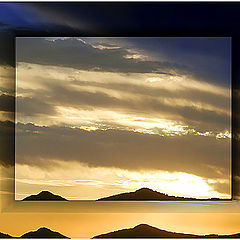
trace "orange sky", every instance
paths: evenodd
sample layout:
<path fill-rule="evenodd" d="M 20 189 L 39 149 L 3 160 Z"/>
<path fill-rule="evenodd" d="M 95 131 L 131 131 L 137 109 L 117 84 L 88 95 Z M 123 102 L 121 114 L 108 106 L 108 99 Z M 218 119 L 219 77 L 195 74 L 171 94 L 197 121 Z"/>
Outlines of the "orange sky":
<path fill-rule="evenodd" d="M 213 233 L 226 234 L 240 232 L 240 213 L 143 213 L 123 213 L 117 214 L 113 213 L 85 214 L 31 214 L 21 213 L 17 214 L 13 213 L 1 213 L 0 218 L 1 232 L 4 232 L 14 236 L 18 236 L 30 230 L 35 230 L 41 226 L 45 226 L 51 229 L 59 232 L 71 238 L 90 238 L 96 235 L 119 229 L 133 227 L 141 223 L 145 223 L 163 229 L 179 232 L 201 234 Z"/>

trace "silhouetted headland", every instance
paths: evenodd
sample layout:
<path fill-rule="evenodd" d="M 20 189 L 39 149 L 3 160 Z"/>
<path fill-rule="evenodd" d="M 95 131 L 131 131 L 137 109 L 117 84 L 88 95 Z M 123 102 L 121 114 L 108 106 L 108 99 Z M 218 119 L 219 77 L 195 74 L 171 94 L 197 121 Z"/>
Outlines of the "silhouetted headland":
<path fill-rule="evenodd" d="M 240 237 L 240 233 L 229 235 L 219 235 L 215 234 L 205 235 L 200 235 L 188 234 L 172 232 L 164 230 L 159 229 L 146 224 L 142 224 L 138 225 L 133 228 L 119 230 L 104 234 L 99 235 L 92 238 L 238 238 Z"/>
<path fill-rule="evenodd" d="M 42 227 L 35 231 L 31 231 L 26 233 L 19 237 L 14 237 L 7 234 L 0 233 L 0 238 L 69 238 L 63 235 L 58 232 L 56 232 L 44 227 Z"/>
<path fill-rule="evenodd" d="M 41 228 L 37 229 L 39 230 L 29 232 L 22 235 L 21 238 L 69 238 L 57 232 L 55 232 L 47 228 L 43 227 Z"/>
<path fill-rule="evenodd" d="M 203 199 L 191 198 L 174 196 L 170 196 L 166 194 L 151 190 L 152 189 L 146 188 L 142 188 L 138 190 L 137 190 L 134 192 L 123 193 L 111 196 L 98 199 L 97 201 L 207 201 L 212 201 L 227 200 L 231 200 L 229 199 L 223 199 L 215 198 Z"/>
<path fill-rule="evenodd" d="M 40 192 L 40 193 L 36 195 L 32 195 L 27 197 L 22 200 L 23 201 L 66 201 L 68 200 L 58 195 L 56 195 L 48 191 L 44 191 Z"/>
<path fill-rule="evenodd" d="M 4 233 L 0 233 L 0 238 L 13 238 L 13 237 L 9 235 Z"/>

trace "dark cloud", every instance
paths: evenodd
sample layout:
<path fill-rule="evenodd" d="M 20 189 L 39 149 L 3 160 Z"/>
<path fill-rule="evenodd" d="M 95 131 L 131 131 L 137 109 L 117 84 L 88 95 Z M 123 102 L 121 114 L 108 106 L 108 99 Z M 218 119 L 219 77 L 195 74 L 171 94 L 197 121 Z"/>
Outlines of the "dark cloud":
<path fill-rule="evenodd" d="M 240 176 L 238 175 L 235 175 L 234 173 L 233 182 L 233 195 L 234 199 L 240 199 Z M 239 174 L 239 172 L 237 173 Z"/>
<path fill-rule="evenodd" d="M 110 89 L 129 93 L 141 97 L 141 100 L 120 99 L 97 90 L 93 93 L 82 90 L 79 91 L 66 84 L 55 83 L 49 79 L 47 91 L 39 91 L 33 96 L 39 101 L 39 96 L 45 96 L 41 101 L 45 104 L 43 109 L 33 108 L 29 111 L 25 105 L 24 109 L 34 115 L 46 109 L 46 113 L 54 113 L 53 105 L 74 107 L 91 110 L 98 108 L 105 108 L 131 112 L 135 112 L 142 114 L 148 112 L 155 115 L 164 113 L 185 121 L 192 125 L 198 125 L 205 124 L 214 129 L 221 128 L 229 128 L 230 118 L 226 113 L 219 113 L 218 108 L 222 110 L 229 111 L 230 105 L 230 98 L 205 91 L 204 89 L 194 90 L 187 89 L 172 91 L 164 89 L 152 88 L 145 86 L 139 86 L 129 83 L 99 83 L 79 81 L 72 81 L 71 83 L 79 85 L 102 87 L 106 89 Z M 154 72 L 160 74 L 166 74 L 173 75 L 172 71 L 181 71 L 191 75 L 189 71 L 188 67 L 181 65 L 175 61 L 167 62 L 150 61 L 124 58 L 129 53 L 126 48 L 122 47 L 109 49 L 102 49 L 96 48 L 89 44 L 76 38 L 71 38 L 57 39 L 53 41 L 47 40 L 43 38 L 17 38 L 18 61 L 50 65 L 73 67 L 79 69 L 99 71 L 108 71 L 125 73 L 139 73 Z M 199 102 L 214 106 L 212 111 L 199 108 L 195 106 L 174 106 L 174 104 L 166 104 L 164 101 L 172 98 L 175 102 L 183 100 L 191 102 Z M 195 51 L 198 46 L 203 53 L 207 54 L 209 46 L 205 49 L 199 42 L 203 40 L 195 39 L 191 39 L 190 43 L 193 44 L 194 40 L 198 42 L 197 46 L 191 46 Z M 175 39 L 173 46 L 176 47 L 178 40 L 183 44 L 184 40 Z M 110 47 L 114 45 L 104 42 L 100 45 Z M 160 100 L 155 98 L 159 96 L 163 99 Z M 214 55 L 215 51 L 209 55 Z M 211 43 L 215 41 L 212 38 Z"/>
<path fill-rule="evenodd" d="M 200 126 L 203 121 L 203 123 L 207 123 L 218 124 L 224 126 L 227 128 L 229 128 L 231 119 L 229 115 L 216 113 L 215 111 L 209 110 L 200 110 L 196 108 L 192 107 L 179 107 L 177 110 L 177 111 L 183 118 L 188 120 L 189 121 L 197 122 L 201 124 L 199 124 Z"/>
<path fill-rule="evenodd" d="M 0 53 L 1 51 L 0 60 L 0 65 L 6 65 L 15 66 L 15 54 L 13 50 L 15 47 L 14 36 L 12 32 L 8 31 L 0 31 Z"/>
<path fill-rule="evenodd" d="M 194 136 L 185 136 L 163 137 L 156 135 L 150 135 L 118 130 L 112 130 L 88 132 L 84 130 L 53 126 L 51 127 L 41 127 L 30 124 L 18 124 L 17 153 L 17 163 L 22 164 L 36 165 L 42 167 L 47 166 L 52 159 L 57 159 L 63 161 L 77 161 L 92 166 L 96 167 L 100 166 L 105 167 L 116 167 L 133 170 L 145 169 L 149 169 L 186 172 L 196 174 L 205 177 L 221 177 L 229 175 L 230 161 L 230 146 L 228 140 L 223 139 L 219 140 L 212 137 Z M 218 173 L 220 168 L 222 172 L 222 174 Z"/>
<path fill-rule="evenodd" d="M 175 62 L 146 61 L 142 60 L 123 57 L 130 54 L 125 48 L 107 49 L 98 49 L 76 38 L 58 39 L 54 41 L 49 41 L 43 38 L 17 38 L 17 61 L 22 62 L 35 63 L 45 65 L 52 65 L 77 68 L 75 69 L 101 71 L 133 73 L 162 72 L 167 75 L 166 70 L 177 70 L 186 71 L 187 67 Z"/>
<path fill-rule="evenodd" d="M 150 54 L 158 58 L 164 59 L 171 62 L 180 62 L 184 65 L 189 66 L 189 74 L 196 78 L 204 81 L 213 82 L 219 85 L 223 85 L 229 88 L 231 81 L 231 37 L 164 37 L 160 38 L 130 38 L 126 40 L 134 47 L 138 49 L 144 50 Z"/>
<path fill-rule="evenodd" d="M 14 151 L 15 153 L 14 146 L 14 134 L 15 136 L 14 127 L 14 123 L 9 121 L 0 121 L 0 146 L 1 144 L 0 151 L 0 165 L 7 167 L 8 166 L 13 166 L 14 164 Z"/>
<path fill-rule="evenodd" d="M 30 99 L 20 98 L 19 112 L 31 115 L 34 115 L 42 113 L 47 114 L 54 114 L 54 106 L 74 107 L 79 109 L 92 110 L 99 109 L 104 109 L 135 113 L 142 115 L 151 114 L 157 116 L 163 114 L 171 116 L 175 116 L 175 119 L 180 119 L 185 121 L 192 125 L 210 128 L 217 130 L 227 128 L 229 128 L 230 122 L 230 117 L 226 114 L 210 110 L 202 109 L 192 106 L 176 106 L 167 104 L 162 100 L 154 98 L 150 95 L 143 95 L 135 100 L 126 98 L 120 99 L 99 91 L 94 92 L 90 92 L 78 90 L 65 84 L 54 84 L 49 81 L 47 84 L 47 90 L 38 90 L 34 95 L 36 99 Z M 143 88 L 136 87 L 136 89 L 143 93 L 145 92 L 149 94 L 151 90 Z M 200 94 L 193 97 L 194 93 L 187 92 L 187 96 L 195 98 L 200 98 Z M 130 91 L 134 92 L 134 87 L 130 85 L 126 87 L 126 92 Z M 162 93 L 167 97 L 168 91 L 160 90 L 160 95 Z M 152 92 L 157 96 L 157 90 L 153 90 Z M 45 97 L 39 101 L 39 96 L 43 96 Z M 222 98 L 225 102 L 226 101 L 225 105 L 227 105 L 228 100 Z M 211 95 L 210 93 L 209 101 L 212 99 Z M 221 97 L 215 97 L 220 100 Z M 178 96 L 177 92 L 176 96 Z"/>
<path fill-rule="evenodd" d="M 1 94 L 3 95 L 0 95 L 0 111 L 13 112 L 14 112 L 15 98 L 16 97 L 9 95 L 5 94 Z"/>
<path fill-rule="evenodd" d="M 56 112 L 54 106 L 51 105 L 46 103 L 39 98 L 26 97 L 22 97 L 20 96 L 18 97 L 17 98 L 17 107 L 16 109 L 19 114 L 27 116 L 35 116 L 43 114 L 48 115 L 52 114 L 52 115 L 56 114 Z"/>
<path fill-rule="evenodd" d="M 102 87 L 108 89 L 120 91 L 140 95 L 156 97 L 163 97 L 177 99 L 184 99 L 190 101 L 190 102 L 195 101 L 212 105 L 212 106 L 228 110 L 230 106 L 230 98 L 226 96 L 219 95 L 207 92 L 207 88 L 206 91 L 198 89 L 199 90 L 193 89 L 180 89 L 176 91 L 172 91 L 167 89 L 156 87 L 152 87 L 144 85 L 140 85 L 132 84 L 131 82 L 127 83 L 103 83 L 99 82 L 81 81 L 73 80 L 72 83 L 79 86 L 89 86 Z"/>
<path fill-rule="evenodd" d="M 220 182 L 222 181 L 211 183 L 207 183 L 212 187 L 213 187 L 214 190 L 220 193 L 224 194 L 229 193 L 227 194 L 231 194 L 230 185 L 231 183 L 229 179 L 229 182 Z"/>
<path fill-rule="evenodd" d="M 2 22 L 0 22 L 0 30 L 4 29 L 9 28 L 10 25 Z"/>

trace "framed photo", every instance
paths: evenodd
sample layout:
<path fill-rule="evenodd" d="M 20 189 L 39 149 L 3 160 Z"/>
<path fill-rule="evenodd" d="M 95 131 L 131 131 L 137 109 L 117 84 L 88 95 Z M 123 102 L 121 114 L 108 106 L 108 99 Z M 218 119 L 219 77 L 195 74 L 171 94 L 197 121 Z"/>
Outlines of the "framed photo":
<path fill-rule="evenodd" d="M 194 237 L 239 237 L 239 178 L 238 149 L 239 133 L 238 128 L 239 114 L 238 110 L 239 88 L 237 81 L 240 73 L 237 67 L 240 60 L 238 14 L 240 5 L 236 3 L 209 3 L 153 2 L 147 3 L 101 2 L 97 3 L 83 2 L 67 3 L 63 2 L 33 3 L 0 3 L 2 15 L 0 30 L 3 54 L 0 60 L 1 84 L 1 172 L 1 208 L 2 236 L 27 237 L 109 238 Z M 79 230 L 79 224 L 85 226 Z"/>

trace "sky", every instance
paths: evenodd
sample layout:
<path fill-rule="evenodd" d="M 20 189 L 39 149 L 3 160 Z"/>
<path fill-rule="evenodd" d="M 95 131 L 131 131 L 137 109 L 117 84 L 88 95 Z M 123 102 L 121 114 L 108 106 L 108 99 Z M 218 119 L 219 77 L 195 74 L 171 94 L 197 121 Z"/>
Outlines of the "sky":
<path fill-rule="evenodd" d="M 38 37 L 30 38 L 18 37 L 16 41 L 16 55 L 17 59 L 16 70 L 16 119 L 17 123 L 16 142 L 16 199 L 21 199 L 32 194 L 36 194 L 42 190 L 52 191 L 70 200 L 92 200 L 119 193 L 133 191 L 145 187 L 171 195 L 201 198 L 230 198 L 231 194 L 231 159 L 230 155 L 231 133 L 230 121 L 231 117 L 230 93 L 231 81 L 231 38 L 92 38 L 88 37 L 80 38 L 66 37 L 42 38 Z"/>
<path fill-rule="evenodd" d="M 33 58 L 29 47 L 28 58 L 21 59 L 21 73 L 28 72 L 29 79 L 22 79 L 26 89 L 34 82 L 36 88 L 21 94 L 33 94 L 27 99 L 23 97 L 19 99 L 22 112 L 20 129 L 32 132 L 37 128 L 44 136 L 58 147 L 63 145 L 59 136 L 68 134 L 68 153 L 69 161 L 60 158 L 52 148 L 47 152 L 52 155 L 47 158 L 37 145 L 34 149 L 38 155 L 38 160 L 31 160 L 31 150 L 18 167 L 23 193 L 20 198 L 35 191 L 40 191 L 43 187 L 72 199 L 89 197 L 77 189 L 85 183 L 82 178 L 88 178 L 88 191 L 89 183 L 98 184 L 100 191 L 107 186 L 110 195 L 116 191 L 129 191 L 145 184 L 150 178 L 151 186 L 156 186 L 155 180 L 161 180 L 162 192 L 167 189 L 171 193 L 176 193 L 176 184 L 186 184 L 189 189 L 196 190 L 196 181 L 205 194 L 211 187 L 210 192 L 225 194 L 229 192 L 228 173 L 228 161 L 222 158 L 229 149 L 229 133 L 224 131 L 228 126 L 225 112 L 229 112 L 227 92 L 231 81 L 228 60 L 232 52 L 233 65 L 232 81 L 236 98 L 235 103 L 239 100 L 239 70 L 238 66 L 240 53 L 239 44 L 239 3 L 116 3 L 112 4 L 90 3 L 12 3 L 0 2 L 0 9 L 0 160 L 1 186 L 0 193 L 0 231 L 15 236 L 19 236 L 26 232 L 35 230 L 44 226 L 70 237 L 85 238 L 115 230 L 132 227 L 141 223 L 146 223 L 159 228 L 172 231 L 200 234 L 213 233 L 227 234 L 239 232 L 239 205 L 237 201 L 230 201 L 227 210 L 220 209 L 218 213 L 210 211 L 207 203 L 202 208 L 202 213 L 188 213 L 180 203 L 177 211 L 169 211 L 163 207 L 161 203 L 155 203 L 150 210 L 144 205 L 139 213 L 131 212 L 133 208 L 125 209 L 115 206 L 115 213 L 109 213 L 107 207 L 95 214 L 93 205 L 85 205 L 83 213 L 77 202 L 77 211 L 68 212 L 46 203 L 41 213 L 34 212 L 41 207 L 38 203 L 33 209 L 26 203 L 30 210 L 22 209 L 18 211 L 15 205 L 12 181 L 14 181 L 14 137 L 15 55 L 15 36 L 81 36 L 82 45 L 78 42 L 81 52 L 94 54 L 99 70 L 91 68 L 91 62 L 84 62 L 79 66 L 55 53 L 52 48 L 48 48 L 47 54 L 52 52 L 52 65 L 48 68 L 43 66 L 45 50 Z M 77 136 L 92 143 L 92 133 L 98 134 L 103 124 L 121 128 L 121 137 L 115 130 L 99 137 L 100 140 L 115 137 L 114 142 L 132 146 L 133 140 L 140 144 L 142 159 L 151 151 L 151 157 L 149 165 L 141 160 L 137 165 L 127 160 L 114 162 L 120 164 L 117 168 L 111 165 L 112 161 L 91 161 L 91 165 L 84 149 L 78 149 L 77 144 L 82 141 Z M 84 38 L 85 36 L 233 36 L 232 47 L 230 38 L 212 38 L 179 39 L 171 38 L 160 39 L 156 38 L 106 39 Z M 83 108 L 81 115 L 81 130 L 75 132 L 72 126 L 78 124 L 75 119 L 80 117 L 75 99 L 79 97 L 81 87 L 81 107 L 94 106 L 101 110 L 97 115 L 92 115 Z M 172 83 L 163 87 L 156 79 L 156 69 L 161 69 L 161 78 L 165 80 L 170 78 L 169 72 L 178 75 L 182 84 Z M 181 144 L 191 145 L 188 157 L 177 166 L 179 152 L 163 152 L 173 142 L 182 155 L 187 153 Z M 132 60 L 122 61 L 127 54 L 136 59 L 140 56 L 151 63 L 136 64 Z M 194 114 L 185 106 L 187 101 L 190 108 L 200 103 L 203 114 Z M 106 64 L 100 60 L 107 48 L 110 47 L 106 54 L 117 61 Z M 158 165 L 157 157 L 170 154 L 174 164 L 165 161 Z M 164 148 L 158 149 L 157 133 L 165 136 Z M 176 135 L 192 128 L 205 135 L 188 134 L 184 136 Z M 96 95 L 89 103 L 90 94 L 85 93 L 91 89 L 100 91 L 105 94 Z M 140 94 L 148 98 L 144 105 L 134 104 Z M 159 116 L 159 105 L 164 111 L 161 117 L 166 117 L 163 125 L 157 125 Z M 239 180 L 239 165 L 235 160 L 235 188 Z M 60 97 L 62 91 L 72 93 L 72 88 L 76 89 L 72 98 Z M 84 166 L 76 159 L 80 150 L 85 155 Z M 211 160 L 204 157 L 204 153 L 209 156 L 211 149 L 222 149 L 218 156 L 213 156 L 217 151 L 212 151 Z M 158 97 L 159 90 L 164 100 L 164 105 L 150 99 Z M 112 69 L 108 79 L 99 73 L 103 68 L 106 72 Z M 115 93 L 114 109 L 107 99 Z M 188 99 L 180 103 L 184 106 L 176 106 L 175 98 Z M 222 114 L 215 115 L 205 111 L 214 105 L 214 111 Z M 199 139 L 203 144 L 201 150 L 196 154 Z M 124 99 L 118 100 L 120 91 L 125 92 Z M 42 40 L 33 53 L 41 46 L 41 51 L 45 45 Z M 65 116 L 63 109 L 56 109 L 57 103 L 65 107 Z M 200 167 L 200 163 L 210 163 L 211 167 Z M 113 110 L 115 114 L 106 114 L 105 108 Z M 196 82 L 201 83 L 196 90 L 191 88 Z M 112 179 L 118 186 L 117 190 L 112 188 Z M 79 78 L 69 79 L 66 76 L 75 76 L 77 71 Z M 128 153 L 135 157 L 137 153 L 129 149 Z M 192 154 L 198 161 L 190 163 Z M 196 209 L 192 202 L 184 205 Z M 111 50 L 113 46 L 122 47 L 117 51 Z M 128 78 L 124 75 L 127 71 L 126 64 L 130 72 Z M 49 147 L 39 138 L 42 147 Z M 98 197 L 95 191 L 91 190 L 92 197 Z M 188 82 L 181 81 L 183 76 L 187 76 Z M 61 86 L 47 84 L 61 82 Z M 212 138 L 205 133 L 212 130 Z M 84 48 L 84 42 L 90 45 L 88 49 Z M 105 177 L 100 179 L 99 172 L 103 173 Z M 46 80 L 40 81 L 40 77 L 52 79 Z M 150 78 L 150 82 L 143 83 L 146 78 Z M 172 136 L 166 136 L 171 128 Z M 238 110 L 235 104 L 235 117 Z M 92 50 L 91 45 L 99 47 Z M 185 181 L 179 183 L 178 177 Z M 86 129 L 90 121 L 91 128 Z M 165 171 L 159 173 L 159 167 Z M 59 66 L 62 70 L 60 79 Z M 81 179 L 76 178 L 81 172 Z M 89 86 L 90 77 L 93 84 Z M 42 95 L 38 94 L 40 86 Z M 144 167 L 145 171 L 136 168 Z M 81 67 L 81 75 L 77 70 Z M 76 202 L 71 201 L 69 207 Z M 152 70 L 155 74 L 148 75 Z M 109 158 L 114 154 L 110 151 Z M 34 121 L 33 125 L 26 123 Z M 93 142 L 95 148 L 98 142 Z M 125 84 L 119 85 L 120 80 Z M 215 167 L 219 167 L 218 174 Z M 129 83 L 130 76 L 133 82 Z M 31 75 L 33 80 L 29 83 Z M 222 205 L 213 203 L 214 206 Z M 172 66 L 174 71 L 170 72 Z M 181 142 L 177 141 L 181 137 Z"/>

